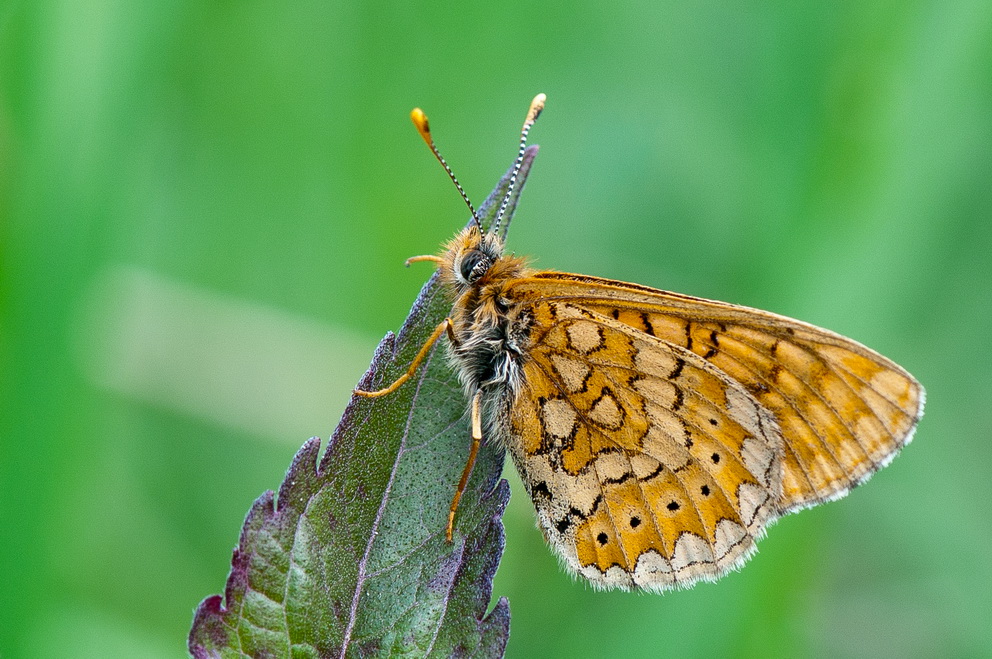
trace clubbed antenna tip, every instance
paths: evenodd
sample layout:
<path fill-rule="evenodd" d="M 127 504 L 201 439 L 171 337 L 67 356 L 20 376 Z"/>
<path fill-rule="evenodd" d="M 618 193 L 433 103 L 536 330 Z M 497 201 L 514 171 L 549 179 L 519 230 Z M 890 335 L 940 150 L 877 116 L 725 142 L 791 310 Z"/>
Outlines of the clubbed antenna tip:
<path fill-rule="evenodd" d="M 515 182 L 523 161 L 529 131 L 545 107 L 546 95 L 540 92 L 532 101 L 521 131 L 518 155 L 513 168 L 506 192 L 490 231 L 493 235 L 498 231 L 515 186 Z M 503 230 L 501 235 L 505 238 L 509 225 L 509 220 Z"/>
<path fill-rule="evenodd" d="M 442 156 L 434 143 L 430 129 L 428 117 L 420 108 L 414 108 L 411 112 L 411 119 L 423 139 L 442 166 L 456 187 L 459 193 L 468 207 L 477 226 L 481 229 L 481 221 L 471 201 L 458 181 L 450 167 Z"/>

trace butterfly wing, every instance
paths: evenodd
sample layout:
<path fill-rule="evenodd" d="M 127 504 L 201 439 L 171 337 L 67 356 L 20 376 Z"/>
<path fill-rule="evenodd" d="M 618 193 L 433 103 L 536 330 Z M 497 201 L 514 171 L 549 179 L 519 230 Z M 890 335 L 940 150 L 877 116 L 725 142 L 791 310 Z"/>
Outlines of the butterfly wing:
<path fill-rule="evenodd" d="M 543 271 L 530 278 L 515 281 L 510 293 L 514 299 L 558 300 L 614 318 L 632 328 L 647 333 L 699 355 L 745 387 L 751 395 L 775 416 L 782 430 L 785 452 L 781 511 L 786 512 L 840 497 L 892 460 L 900 448 L 909 442 L 922 413 L 925 392 L 919 383 L 901 367 L 859 343 L 815 326 L 768 312 L 614 281 Z"/>
<path fill-rule="evenodd" d="M 744 562 L 765 525 L 776 516 L 781 483 L 781 437 L 775 419 L 740 386 L 698 355 L 606 317 L 566 303 L 538 302 L 527 309 L 533 340 L 510 414 L 508 447 L 537 508 L 540 525 L 549 541 L 572 568 L 599 586 L 658 589 L 690 585 L 699 579 L 714 579 Z"/>
<path fill-rule="evenodd" d="M 886 464 L 908 442 L 922 411 L 924 390 L 908 373 L 887 359 L 853 341 L 811 325 L 766 312 L 612 281 L 543 271 L 511 283 L 505 291 L 520 326 L 526 327 L 530 344 L 520 387 L 511 408 L 508 444 L 534 499 L 543 531 L 571 566 L 600 585 L 663 588 L 716 577 L 744 562 L 765 525 L 780 514 L 839 497 Z"/>

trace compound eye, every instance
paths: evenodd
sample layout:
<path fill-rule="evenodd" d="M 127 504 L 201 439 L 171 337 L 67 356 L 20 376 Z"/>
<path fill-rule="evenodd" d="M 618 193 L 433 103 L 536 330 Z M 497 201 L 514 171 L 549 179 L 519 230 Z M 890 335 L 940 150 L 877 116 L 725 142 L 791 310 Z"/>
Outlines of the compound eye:
<path fill-rule="evenodd" d="M 481 277 L 488 267 L 488 259 L 484 253 L 479 250 L 471 250 L 462 257 L 459 267 L 461 276 L 465 281 L 470 283 Z"/>

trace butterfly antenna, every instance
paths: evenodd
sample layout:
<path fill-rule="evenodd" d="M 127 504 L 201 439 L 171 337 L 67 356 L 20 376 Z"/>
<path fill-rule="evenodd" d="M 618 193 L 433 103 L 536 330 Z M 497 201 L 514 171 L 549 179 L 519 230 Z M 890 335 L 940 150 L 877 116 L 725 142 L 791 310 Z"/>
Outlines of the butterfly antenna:
<path fill-rule="evenodd" d="M 527 139 L 529 131 L 543 110 L 546 102 L 546 94 L 540 93 L 532 101 L 526 118 L 521 131 L 518 155 L 513 167 L 507 190 L 490 231 L 495 234 L 498 230 L 514 190 L 516 178 L 522 166 Z M 505 239 L 509 224 L 509 219 L 501 234 Z"/>
<path fill-rule="evenodd" d="M 455 176 L 452 170 L 438 150 L 433 140 L 429 125 L 428 116 L 419 108 L 414 108 L 411 112 L 411 119 L 416 127 L 420 135 L 447 173 L 470 210 L 474 221 L 481 231 L 481 221 L 471 201 Z"/>

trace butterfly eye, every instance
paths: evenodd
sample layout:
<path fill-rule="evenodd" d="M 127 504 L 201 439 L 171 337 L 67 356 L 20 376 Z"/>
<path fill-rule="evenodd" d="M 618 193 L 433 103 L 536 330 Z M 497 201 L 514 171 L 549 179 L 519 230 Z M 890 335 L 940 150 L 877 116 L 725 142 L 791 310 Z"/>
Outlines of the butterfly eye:
<path fill-rule="evenodd" d="M 466 282 L 471 283 L 481 277 L 489 267 L 489 259 L 481 250 L 471 250 L 464 255 L 461 260 L 459 266 L 459 270 L 462 277 Z"/>

